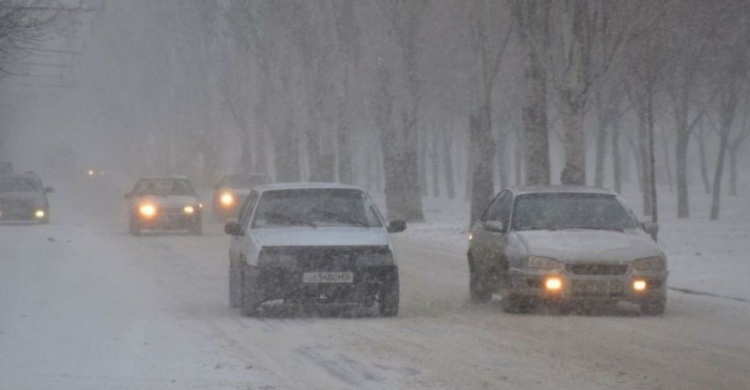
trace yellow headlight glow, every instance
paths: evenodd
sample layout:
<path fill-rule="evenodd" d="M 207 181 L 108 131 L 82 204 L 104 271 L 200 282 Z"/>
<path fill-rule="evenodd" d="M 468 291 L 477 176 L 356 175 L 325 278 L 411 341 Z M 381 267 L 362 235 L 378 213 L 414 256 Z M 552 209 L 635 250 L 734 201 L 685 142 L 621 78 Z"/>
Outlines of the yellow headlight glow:
<path fill-rule="evenodd" d="M 190 215 L 194 213 L 195 212 L 195 208 L 192 206 L 185 206 L 184 209 L 183 208 L 185 214 L 189 214 Z"/>
<path fill-rule="evenodd" d="M 547 291 L 556 292 L 562 289 L 562 287 L 563 283 L 561 278 L 559 277 L 548 277 L 545 281 L 545 287 Z"/>
<path fill-rule="evenodd" d="M 45 214 L 44 210 L 37 210 L 35 213 L 35 217 L 40 219 L 43 218 L 44 218 Z"/>
<path fill-rule="evenodd" d="M 235 199 L 234 195 L 228 192 L 226 192 L 221 195 L 220 200 L 221 204 L 227 207 L 234 205 Z"/>
<path fill-rule="evenodd" d="M 633 289 L 637 292 L 642 292 L 646 290 L 648 286 L 647 282 L 644 280 L 634 280 L 633 283 Z"/>
<path fill-rule="evenodd" d="M 89 170 L 88 172 L 88 176 L 94 176 L 95 172 L 93 170 Z"/>
<path fill-rule="evenodd" d="M 155 206 L 151 204 L 144 204 L 140 206 L 139 211 L 141 215 L 147 218 L 151 218 L 155 216 L 157 211 Z"/>

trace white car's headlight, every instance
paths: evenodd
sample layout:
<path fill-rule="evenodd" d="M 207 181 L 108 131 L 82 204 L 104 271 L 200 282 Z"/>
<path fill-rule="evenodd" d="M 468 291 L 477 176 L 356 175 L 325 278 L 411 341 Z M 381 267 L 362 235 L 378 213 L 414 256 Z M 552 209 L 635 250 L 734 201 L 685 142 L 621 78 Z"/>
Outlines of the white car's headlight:
<path fill-rule="evenodd" d="M 534 269 L 560 269 L 560 263 L 554 259 L 544 257 L 534 256 L 529 256 L 526 262 L 527 268 Z"/>
<path fill-rule="evenodd" d="M 652 257 L 640 259 L 633 262 L 633 265 L 636 270 L 644 271 L 645 270 L 664 270 L 666 267 L 666 261 L 663 257 L 659 256 Z"/>

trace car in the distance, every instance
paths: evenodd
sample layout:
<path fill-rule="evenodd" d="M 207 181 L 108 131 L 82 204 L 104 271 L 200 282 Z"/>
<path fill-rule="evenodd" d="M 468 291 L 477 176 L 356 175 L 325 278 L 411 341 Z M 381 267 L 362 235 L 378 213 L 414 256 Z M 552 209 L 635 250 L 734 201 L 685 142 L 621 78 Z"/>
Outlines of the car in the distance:
<path fill-rule="evenodd" d="M 269 177 L 264 174 L 258 173 L 248 173 L 246 174 L 234 174 L 225 176 L 221 178 L 214 188 L 212 200 L 212 214 L 215 220 L 224 221 L 232 218 L 236 218 L 240 210 L 252 188 L 257 186 L 269 184 L 272 182 Z"/>
<path fill-rule="evenodd" d="M 44 186 L 40 178 L 34 173 L 28 172 L 23 174 L 0 175 L 0 222 L 15 221 L 36 222 L 42 224 L 48 224 L 50 220 L 49 202 L 47 194 L 53 191 L 52 188 Z"/>
<path fill-rule="evenodd" d="M 142 178 L 137 181 L 132 192 L 125 194 L 125 198 L 129 200 L 129 232 L 135 236 L 141 235 L 144 231 L 157 232 L 175 230 L 184 230 L 193 235 L 202 235 L 202 204 L 189 179 L 184 177 L 167 177 L 165 178 Z"/>
<path fill-rule="evenodd" d="M 325 183 L 299 183 L 259 186 L 252 190 L 240 213 L 238 221 L 226 223 L 225 231 L 232 236 L 230 253 L 229 282 L 230 306 L 241 308 L 243 315 L 252 316 L 260 312 L 262 303 L 274 300 L 282 300 L 286 303 L 306 305 L 331 304 L 348 304 L 370 307 L 377 303 L 380 316 L 396 316 L 399 308 L 399 275 L 392 244 L 389 234 L 406 230 L 406 222 L 398 220 L 386 225 L 383 218 L 366 192 L 355 186 Z"/>
<path fill-rule="evenodd" d="M 650 235 L 658 231 L 658 226 L 650 222 L 640 223 L 633 212 L 616 193 L 608 190 L 577 186 L 540 186 L 513 188 L 501 191 L 490 204 L 479 221 L 472 226 L 469 237 L 468 260 L 470 275 L 470 295 L 473 301 L 488 302 L 495 291 L 502 295 L 502 306 L 505 312 L 525 312 L 542 302 L 559 304 L 564 307 L 578 305 L 613 304 L 623 300 L 639 304 L 642 312 L 648 315 L 663 314 L 666 306 L 667 258 Z"/>

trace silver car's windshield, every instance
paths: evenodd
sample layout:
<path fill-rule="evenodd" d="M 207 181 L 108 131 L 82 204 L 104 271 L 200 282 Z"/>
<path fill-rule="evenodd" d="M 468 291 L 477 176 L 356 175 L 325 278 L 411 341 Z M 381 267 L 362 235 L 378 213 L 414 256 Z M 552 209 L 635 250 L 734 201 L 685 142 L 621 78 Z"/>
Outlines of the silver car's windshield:
<path fill-rule="evenodd" d="M 539 194 L 528 194 L 519 196 L 515 202 L 512 220 L 512 230 L 549 230 L 572 229 L 623 230 L 637 228 L 637 222 L 631 213 L 612 195 L 580 193 L 543 193 Z"/>
<path fill-rule="evenodd" d="M 383 227 L 372 203 L 362 191 L 351 189 L 295 189 L 291 190 L 269 191 L 262 194 L 251 228 L 279 227 L 294 225 L 325 226 Z"/>
<path fill-rule="evenodd" d="M 6 177 L 4 178 L 0 178 L 0 192 L 37 192 L 40 190 L 40 186 L 38 182 L 32 178 L 26 177 Z"/>

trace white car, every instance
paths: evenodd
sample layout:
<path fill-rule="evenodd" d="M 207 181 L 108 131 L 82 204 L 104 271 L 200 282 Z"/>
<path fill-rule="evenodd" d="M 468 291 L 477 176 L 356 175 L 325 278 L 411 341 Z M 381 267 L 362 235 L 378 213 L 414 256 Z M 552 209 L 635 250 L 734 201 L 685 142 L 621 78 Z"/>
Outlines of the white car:
<path fill-rule="evenodd" d="M 129 230 L 132 235 L 139 236 L 144 232 L 157 232 L 179 230 L 185 230 L 192 235 L 202 235 L 202 204 L 189 179 L 182 177 L 171 177 L 167 178 L 140 178 L 131 193 L 125 194 L 125 198 L 129 200 Z"/>
<path fill-rule="evenodd" d="M 468 256 L 470 275 L 470 294 L 473 301 L 484 302 L 490 300 L 493 292 L 501 292 L 503 309 L 507 312 L 527 311 L 542 301 L 575 304 L 600 304 L 627 301 L 639 304 L 644 314 L 655 315 L 664 313 L 666 302 L 667 258 L 650 236 L 659 229 L 654 223 L 639 223 L 635 215 L 615 192 L 595 188 L 572 186 L 540 186 L 507 189 L 499 193 L 470 232 Z"/>
<path fill-rule="evenodd" d="M 263 302 L 282 299 L 284 303 L 311 304 L 339 303 L 372 306 L 377 302 L 381 316 L 396 316 L 399 308 L 399 283 L 398 270 L 389 233 L 400 232 L 406 229 L 405 221 L 393 221 L 387 225 L 367 193 L 358 187 L 338 184 L 320 183 L 298 183 L 258 186 L 251 191 L 240 213 L 238 222 L 226 223 L 225 232 L 232 236 L 230 253 L 229 286 L 230 306 L 240 307 L 244 316 L 258 315 Z"/>

